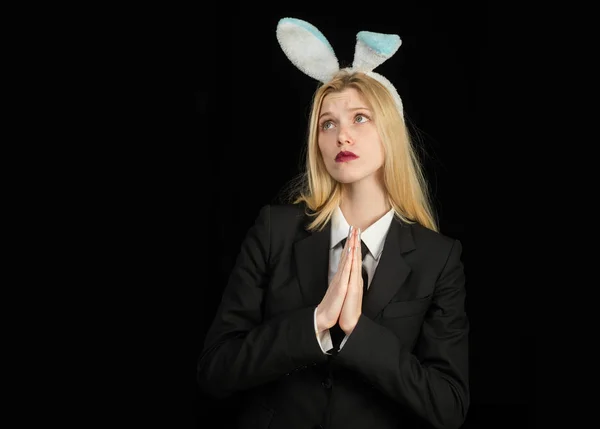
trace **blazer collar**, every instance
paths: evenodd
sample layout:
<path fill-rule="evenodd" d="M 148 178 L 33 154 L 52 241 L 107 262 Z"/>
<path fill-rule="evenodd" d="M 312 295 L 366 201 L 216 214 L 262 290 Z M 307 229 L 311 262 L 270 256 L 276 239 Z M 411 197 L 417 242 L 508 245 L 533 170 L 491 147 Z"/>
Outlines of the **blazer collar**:
<path fill-rule="evenodd" d="M 374 319 L 379 313 L 384 308 L 403 285 L 411 271 L 411 269 L 404 258 L 405 254 L 412 251 L 416 248 L 412 233 L 412 227 L 395 218 L 390 225 L 390 229 L 386 237 L 384 247 L 379 262 L 369 289 L 363 300 L 363 306 L 362 311 L 369 318 Z"/>

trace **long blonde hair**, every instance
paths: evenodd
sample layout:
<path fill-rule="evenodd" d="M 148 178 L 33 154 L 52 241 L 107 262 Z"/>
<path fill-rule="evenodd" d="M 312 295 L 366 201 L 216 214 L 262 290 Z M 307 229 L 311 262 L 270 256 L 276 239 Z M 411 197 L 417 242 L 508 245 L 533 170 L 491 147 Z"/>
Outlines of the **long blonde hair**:
<path fill-rule="evenodd" d="M 313 97 L 309 125 L 308 143 L 305 156 L 305 171 L 292 186 L 293 203 L 305 203 L 308 215 L 314 218 L 308 225 L 308 230 L 321 230 L 329 220 L 332 214 L 341 201 L 341 184 L 333 179 L 327 171 L 318 146 L 318 119 L 323 99 L 329 93 L 342 91 L 347 88 L 354 88 L 362 95 L 374 114 L 374 120 L 384 148 L 384 160 L 383 170 L 384 184 L 388 199 L 397 217 L 408 223 L 416 222 L 429 229 L 438 231 L 438 226 L 430 198 L 429 191 L 417 153 L 410 138 L 404 119 L 398 110 L 391 95 L 383 85 L 376 80 L 363 73 L 351 73 L 342 70 L 330 81 L 317 89 Z"/>

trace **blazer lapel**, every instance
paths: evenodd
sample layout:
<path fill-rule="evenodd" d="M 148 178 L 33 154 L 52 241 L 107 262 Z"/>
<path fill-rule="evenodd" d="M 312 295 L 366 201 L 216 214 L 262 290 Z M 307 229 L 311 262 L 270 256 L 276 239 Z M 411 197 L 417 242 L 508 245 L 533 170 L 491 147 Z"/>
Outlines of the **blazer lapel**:
<path fill-rule="evenodd" d="M 305 304 L 309 306 L 318 305 L 326 292 L 328 285 L 329 255 L 330 239 L 330 224 L 329 221 L 323 230 L 311 233 L 309 236 L 295 243 L 294 246 L 297 274 L 301 290 Z"/>
<path fill-rule="evenodd" d="M 410 266 L 407 264 L 402 255 L 414 249 L 415 245 L 411 232 L 411 227 L 396 219 L 394 219 L 391 224 L 385 242 L 383 251 L 372 281 L 363 303 L 363 313 L 369 318 L 374 319 L 377 315 L 398 291 L 407 278 L 411 270 Z"/>

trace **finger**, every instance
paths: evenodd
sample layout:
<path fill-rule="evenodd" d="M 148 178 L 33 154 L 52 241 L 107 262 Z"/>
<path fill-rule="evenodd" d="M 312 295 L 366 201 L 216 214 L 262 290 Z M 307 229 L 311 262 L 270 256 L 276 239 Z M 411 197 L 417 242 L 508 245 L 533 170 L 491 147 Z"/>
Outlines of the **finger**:
<path fill-rule="evenodd" d="M 358 291 L 361 277 L 361 266 L 359 256 L 360 251 L 359 230 L 357 229 L 353 242 L 354 246 L 353 258 L 352 265 L 350 282 L 349 283 L 352 290 L 355 294 Z"/>
<path fill-rule="evenodd" d="M 353 263 L 353 261 L 355 250 L 354 242 L 353 238 L 356 232 L 356 228 L 353 228 L 352 235 L 346 242 L 348 249 L 345 251 L 346 255 L 344 255 L 344 262 L 342 266 L 340 278 L 340 282 L 343 284 L 347 284 L 350 278 L 351 270 Z"/>
<path fill-rule="evenodd" d="M 360 227 L 357 232 L 356 254 L 355 261 L 356 269 L 357 283 L 359 295 L 363 296 L 362 295 L 363 288 L 362 267 L 362 245 L 361 236 L 362 232 Z"/>
<path fill-rule="evenodd" d="M 360 260 L 362 264 L 362 240 L 361 236 L 362 232 L 362 231 L 359 227 L 358 229 L 357 234 L 357 244 L 356 242 L 357 250 L 357 256 L 359 262 Z"/>
<path fill-rule="evenodd" d="M 350 286 L 354 279 L 355 278 L 353 273 L 355 264 L 354 263 L 356 255 L 356 230 L 355 228 L 352 235 L 349 239 L 349 240 L 351 244 L 351 253 L 348 257 L 348 261 L 345 265 L 349 266 L 348 279 L 348 285 Z"/>
<path fill-rule="evenodd" d="M 356 315 L 360 313 L 361 302 L 362 300 L 360 284 L 362 280 L 361 273 L 361 265 L 359 255 L 359 243 L 360 243 L 358 230 L 356 234 L 353 238 L 354 246 L 353 244 L 352 266 L 349 281 L 347 294 L 345 296 L 341 314 L 340 312 L 341 323 L 352 323 L 352 320 L 356 320 Z"/>
<path fill-rule="evenodd" d="M 345 244 L 342 250 L 340 258 L 338 265 L 338 272 L 340 271 L 346 261 L 347 257 L 350 252 L 349 251 L 351 245 L 351 241 L 350 239 L 352 235 L 354 228 L 350 225 L 349 233 Z"/>

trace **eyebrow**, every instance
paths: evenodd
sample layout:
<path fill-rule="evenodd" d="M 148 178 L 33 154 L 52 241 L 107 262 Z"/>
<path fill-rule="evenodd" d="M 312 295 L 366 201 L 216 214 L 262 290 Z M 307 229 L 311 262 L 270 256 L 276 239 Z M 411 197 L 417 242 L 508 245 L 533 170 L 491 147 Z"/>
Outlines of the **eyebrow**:
<path fill-rule="evenodd" d="M 350 111 L 365 110 L 369 111 L 370 110 L 366 107 L 357 107 L 348 109 Z M 319 117 L 319 119 L 324 116 L 327 115 L 332 115 L 332 113 L 328 111 L 324 112 L 322 112 Z"/>

